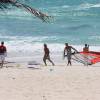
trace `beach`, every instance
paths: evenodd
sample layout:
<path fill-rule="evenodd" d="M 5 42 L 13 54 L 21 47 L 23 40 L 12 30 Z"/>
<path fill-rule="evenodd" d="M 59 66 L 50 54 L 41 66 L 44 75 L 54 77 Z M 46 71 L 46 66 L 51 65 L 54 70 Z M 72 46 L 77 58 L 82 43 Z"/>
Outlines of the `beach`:
<path fill-rule="evenodd" d="M 12 62 L 5 64 L 3 68 L 0 69 L 0 99 L 3 100 L 68 100 L 99 100 L 100 96 L 100 84 L 99 86 L 100 78 L 100 65 L 99 63 L 91 66 L 85 66 L 79 63 L 75 62 L 74 62 L 72 66 L 67 66 L 65 61 L 64 61 L 57 63 L 58 62 L 57 60 L 55 61 L 56 65 L 54 66 L 53 66 L 49 63 L 48 62 L 48 66 L 44 66 L 43 62 L 42 61 L 40 65 L 36 64 L 38 65 L 29 64 L 29 60 L 31 59 L 32 62 L 32 58 L 28 59 L 26 63 L 25 58 L 24 59 L 25 62 L 21 61 L 22 58 L 21 57 L 19 62 L 17 58 L 16 61 L 18 62 Z M 12 61 L 15 59 L 14 57 Z M 10 58 L 9 62 L 11 60 Z"/>
<path fill-rule="evenodd" d="M 82 52 L 85 44 L 89 45 L 89 51 L 95 52 L 99 52 L 94 54 L 89 54 L 88 58 L 93 60 L 89 60 L 89 65 L 91 62 L 99 62 L 99 59 L 91 59 L 94 58 L 100 58 L 100 1 L 98 0 L 41 0 L 14 0 L 15 4 L 11 4 L 11 0 L 1 0 L 0 7 L 0 42 L 3 41 L 7 49 L 7 53 L 4 66 L 3 68 L 0 68 L 0 100 L 100 100 L 100 63 L 92 64 L 94 65 L 84 66 L 83 61 L 88 56 L 79 56 L 79 52 Z M 72 62 L 72 66 L 67 66 L 67 59 L 63 59 L 64 50 L 65 46 L 65 43 L 67 43 L 78 51 L 76 55 L 73 49 L 72 52 L 74 57 Z M 43 60 L 44 52 L 44 44 L 46 44 L 49 49 L 50 53 L 50 57 L 56 66 L 54 66 L 47 61 L 47 66 L 44 66 Z M 50 16 L 50 19 L 42 17 L 46 15 Z M 48 21 L 45 24 L 44 19 Z M 41 14 L 43 11 L 43 16 Z M 2 2 L 5 2 L 3 5 Z"/>

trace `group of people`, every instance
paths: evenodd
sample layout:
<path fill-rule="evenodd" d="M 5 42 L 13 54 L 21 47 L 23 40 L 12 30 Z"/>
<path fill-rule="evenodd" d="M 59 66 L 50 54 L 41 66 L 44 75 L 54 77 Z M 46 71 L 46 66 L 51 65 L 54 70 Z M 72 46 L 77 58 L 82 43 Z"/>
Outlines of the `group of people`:
<path fill-rule="evenodd" d="M 74 50 L 74 53 L 78 53 L 78 52 L 75 48 L 71 46 L 67 43 L 65 43 L 65 47 L 64 50 L 63 55 L 64 59 L 66 56 L 67 58 L 68 63 L 67 61 L 67 66 L 70 65 L 71 66 L 72 65 L 71 61 L 72 55 L 72 53 L 73 55 L 72 50 Z M 2 69 L 4 63 L 5 57 L 5 55 L 7 52 L 6 46 L 4 46 L 4 42 L 2 40 L 0 47 L 0 65 Z M 46 61 L 48 60 L 52 63 L 53 67 L 55 65 L 53 61 L 51 60 L 50 56 L 50 52 L 48 46 L 47 48 L 47 44 L 44 44 L 44 54 L 43 61 L 46 67 L 47 65 Z M 85 47 L 83 48 L 83 52 L 89 52 L 89 45 L 85 44 Z"/>
<path fill-rule="evenodd" d="M 73 54 L 78 53 L 78 51 L 73 47 L 69 45 L 67 44 L 69 43 L 65 43 L 65 48 L 64 49 L 63 56 L 64 58 L 67 57 L 67 62 L 68 60 L 67 65 L 67 66 L 70 65 L 71 66 L 72 65 L 71 61 L 72 55 Z M 48 60 L 52 63 L 53 67 L 55 65 L 51 59 L 50 58 L 49 52 L 50 54 L 49 49 L 47 46 L 47 44 L 44 44 L 44 55 L 43 60 L 46 66 L 47 66 L 46 60 Z M 88 51 L 89 53 L 89 45 L 85 44 L 85 47 L 83 48 L 83 52 L 87 53 Z M 72 50 L 74 50 L 74 52 L 72 53 Z"/>

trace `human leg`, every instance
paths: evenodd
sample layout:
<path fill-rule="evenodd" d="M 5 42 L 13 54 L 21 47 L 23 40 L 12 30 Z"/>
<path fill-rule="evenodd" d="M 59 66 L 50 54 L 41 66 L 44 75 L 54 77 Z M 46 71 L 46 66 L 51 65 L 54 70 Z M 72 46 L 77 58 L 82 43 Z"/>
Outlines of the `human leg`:
<path fill-rule="evenodd" d="M 55 64 L 54 63 L 50 58 L 50 57 L 49 55 L 48 60 L 52 63 L 53 67 Z"/>
<path fill-rule="evenodd" d="M 43 57 L 43 61 L 45 64 L 45 66 L 47 66 L 46 61 L 47 57 L 46 59 L 46 56 Z"/>
<path fill-rule="evenodd" d="M 4 55 L 0 55 L 1 64 L 0 62 L 1 69 L 2 68 L 4 63 L 5 57 Z"/>
<path fill-rule="evenodd" d="M 71 54 L 69 54 L 67 56 L 67 61 L 68 59 L 67 67 L 70 63 L 70 67 L 72 65 L 71 62 Z"/>

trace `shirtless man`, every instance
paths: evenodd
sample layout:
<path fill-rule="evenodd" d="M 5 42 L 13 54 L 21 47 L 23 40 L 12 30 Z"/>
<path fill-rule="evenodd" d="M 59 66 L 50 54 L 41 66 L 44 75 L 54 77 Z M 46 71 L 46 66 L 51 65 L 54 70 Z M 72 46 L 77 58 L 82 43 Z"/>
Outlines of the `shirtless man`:
<path fill-rule="evenodd" d="M 45 66 L 47 66 L 46 61 L 47 60 L 49 60 L 52 64 L 54 67 L 54 64 L 52 60 L 50 58 L 49 52 L 50 53 L 48 48 L 46 44 L 44 44 L 44 55 L 43 60 L 45 64 Z"/>
<path fill-rule="evenodd" d="M 83 52 L 88 53 L 89 51 L 89 45 L 85 44 L 85 47 L 83 48 Z"/>
<path fill-rule="evenodd" d="M 64 54 L 64 59 L 67 55 L 67 61 L 68 59 L 67 67 L 70 63 L 70 67 L 72 65 L 71 60 L 72 53 L 72 49 L 76 52 L 78 52 L 76 49 L 71 46 L 68 45 L 68 43 L 65 43 Z"/>
<path fill-rule="evenodd" d="M 86 53 L 90 52 L 89 51 L 89 45 L 85 44 L 85 47 L 83 49 L 84 54 L 84 58 L 85 64 L 83 65 L 88 66 L 88 61 L 89 63 L 88 59 L 88 55 Z"/>

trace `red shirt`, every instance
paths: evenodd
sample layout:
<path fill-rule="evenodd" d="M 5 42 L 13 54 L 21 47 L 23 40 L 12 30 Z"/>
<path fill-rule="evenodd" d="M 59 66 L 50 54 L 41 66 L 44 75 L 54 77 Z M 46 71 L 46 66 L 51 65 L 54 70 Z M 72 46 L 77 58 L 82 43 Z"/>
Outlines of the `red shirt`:
<path fill-rule="evenodd" d="M 6 51 L 6 47 L 2 45 L 0 47 L 0 53 L 5 53 Z"/>

